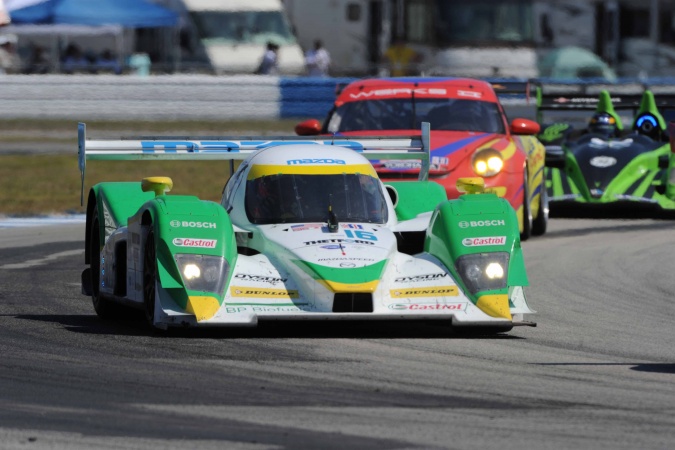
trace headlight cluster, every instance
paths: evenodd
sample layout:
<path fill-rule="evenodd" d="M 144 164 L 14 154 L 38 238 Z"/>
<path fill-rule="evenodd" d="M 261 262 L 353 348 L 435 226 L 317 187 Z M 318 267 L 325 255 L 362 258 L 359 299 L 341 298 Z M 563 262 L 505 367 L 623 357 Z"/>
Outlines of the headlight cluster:
<path fill-rule="evenodd" d="M 202 255 L 182 254 L 176 254 L 175 258 L 183 280 L 185 287 L 190 290 L 202 291 L 216 293 L 222 296 L 229 269 L 229 265 L 224 258 L 217 256 Z"/>
<path fill-rule="evenodd" d="M 491 148 L 478 150 L 474 155 L 472 161 L 473 170 L 477 175 L 487 177 L 493 176 L 499 173 L 503 169 L 504 164 L 502 156 L 500 152 Z"/>
<path fill-rule="evenodd" d="M 506 287 L 507 279 L 507 273 L 509 258 L 509 253 L 505 252 L 497 253 L 482 253 L 466 255 L 459 257 L 456 263 L 457 269 L 459 273 L 466 285 L 468 290 L 473 294 L 481 291 L 502 289 Z"/>

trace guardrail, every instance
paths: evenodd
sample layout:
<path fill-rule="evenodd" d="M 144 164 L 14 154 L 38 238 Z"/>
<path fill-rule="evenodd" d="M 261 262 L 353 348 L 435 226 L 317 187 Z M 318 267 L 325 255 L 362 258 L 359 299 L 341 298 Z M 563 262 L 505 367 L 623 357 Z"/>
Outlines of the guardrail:
<path fill-rule="evenodd" d="M 207 119 L 212 120 L 299 118 L 323 118 L 330 108 L 335 97 L 335 85 L 343 79 L 329 78 L 290 78 L 248 75 L 238 76 L 182 75 L 161 75 L 145 77 L 129 75 L 2 75 L 0 79 L 0 119 L 31 118 L 89 120 L 108 120 L 125 119 L 148 120 L 174 119 L 191 120 Z"/>

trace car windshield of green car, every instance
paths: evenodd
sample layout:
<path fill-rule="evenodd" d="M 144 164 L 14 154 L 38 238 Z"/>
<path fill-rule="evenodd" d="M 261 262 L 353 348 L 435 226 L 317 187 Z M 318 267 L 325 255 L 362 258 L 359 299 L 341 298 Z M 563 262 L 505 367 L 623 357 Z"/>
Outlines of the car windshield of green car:
<path fill-rule="evenodd" d="M 295 223 L 302 222 L 327 222 L 330 208 L 340 222 L 346 221 L 382 224 L 387 222 L 387 206 L 377 178 L 362 174 L 301 175 L 297 174 L 266 175 L 246 182 L 245 209 L 249 220 L 255 224 Z"/>
<path fill-rule="evenodd" d="M 497 104 L 483 101 L 441 98 L 431 99 L 406 99 L 369 100 L 344 103 L 333 112 L 328 121 L 327 132 L 331 133 L 380 130 L 418 130 L 423 122 L 430 122 L 431 130 L 466 131 L 504 134 L 504 123 Z"/>

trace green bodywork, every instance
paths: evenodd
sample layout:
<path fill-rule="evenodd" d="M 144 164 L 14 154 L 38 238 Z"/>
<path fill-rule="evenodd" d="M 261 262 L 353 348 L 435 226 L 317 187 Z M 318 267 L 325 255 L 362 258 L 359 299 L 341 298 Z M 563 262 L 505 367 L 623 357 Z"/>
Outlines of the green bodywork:
<path fill-rule="evenodd" d="M 91 188 L 86 223 L 91 224 L 94 203 L 98 207 L 101 243 L 102 247 L 106 240 L 116 229 L 136 223 L 153 228 L 154 233 L 160 283 L 179 307 L 185 308 L 190 295 L 204 295 L 204 293 L 185 289 L 174 255 L 182 253 L 191 254 L 195 251 L 188 247 L 181 247 L 174 244 L 174 238 L 207 239 L 218 241 L 214 248 L 199 248 L 199 254 L 223 257 L 231 268 L 236 263 L 237 251 L 235 236 L 230 218 L 221 205 L 192 196 L 164 195 L 157 196 L 152 192 L 142 192 L 140 182 L 123 182 L 119 183 L 100 183 Z M 183 222 L 190 223 L 213 224 L 213 228 L 181 226 Z M 222 305 L 222 293 L 218 293 L 218 300 Z"/>
<path fill-rule="evenodd" d="M 547 167 L 546 185 L 550 201 L 570 201 L 589 204 L 606 204 L 624 200 L 655 204 L 665 209 L 675 209 L 675 188 L 668 181 L 668 175 L 675 167 L 675 162 L 668 141 L 653 149 L 638 154 L 625 164 L 606 184 L 594 186 L 588 184 L 578 157 L 569 146 L 566 140 L 573 130 L 568 124 L 556 123 L 543 128 L 539 138 L 549 146 L 560 142 L 563 160 L 559 167 Z M 657 107 L 653 93 L 647 89 L 642 95 L 639 106 L 631 125 L 631 130 L 637 130 L 640 118 L 646 115 L 653 117 L 662 133 L 666 130 L 667 124 Z M 606 113 L 615 117 L 618 130 L 623 129 L 620 117 L 615 111 L 609 92 L 604 90 L 599 93 L 596 113 Z M 627 141 L 631 135 L 623 135 L 623 137 L 611 139 L 610 146 L 616 141 L 616 149 L 606 151 L 608 155 L 614 154 L 617 158 L 621 156 L 621 148 L 621 140 Z"/>
<path fill-rule="evenodd" d="M 520 241 L 517 214 L 508 201 L 493 194 L 470 194 L 460 196 L 458 199 L 444 202 L 438 205 L 432 217 L 425 241 L 425 251 L 438 258 L 450 271 L 457 282 L 470 299 L 475 303 L 482 294 L 507 294 L 510 286 L 528 286 L 528 281 Z M 480 291 L 471 295 L 457 269 L 456 262 L 459 257 L 470 254 L 491 252 L 506 252 L 510 254 L 506 286 L 501 290 Z M 463 243 L 465 239 L 480 237 L 496 237 L 505 236 L 504 245 L 468 246 Z M 497 221 L 500 225 L 488 226 L 470 226 L 471 221 Z"/>
<path fill-rule="evenodd" d="M 404 182 L 388 182 L 385 184 L 394 188 L 398 194 L 398 201 L 395 210 L 398 220 L 407 220 L 415 218 L 420 214 L 434 210 L 439 203 L 447 200 L 447 194 L 445 188 L 438 183 L 430 181 L 425 181 L 411 182 L 408 181 Z"/>

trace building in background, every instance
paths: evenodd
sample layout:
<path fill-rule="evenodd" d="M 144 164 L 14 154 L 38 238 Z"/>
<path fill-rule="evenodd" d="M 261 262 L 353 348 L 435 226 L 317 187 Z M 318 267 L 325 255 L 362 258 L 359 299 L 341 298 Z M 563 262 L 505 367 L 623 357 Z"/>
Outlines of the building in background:
<path fill-rule="evenodd" d="M 563 47 L 579 47 L 596 54 L 620 76 L 660 76 L 675 75 L 675 0 L 485 0 L 466 2 L 443 0 L 283 0 L 301 46 L 306 47 L 317 38 L 323 40 L 333 59 L 332 72 L 336 75 L 373 75 L 381 73 L 380 57 L 394 37 L 400 37 L 423 56 L 418 73 L 484 77 L 538 77 L 540 60 L 550 51 Z M 580 77 L 586 72 L 581 68 Z"/>

